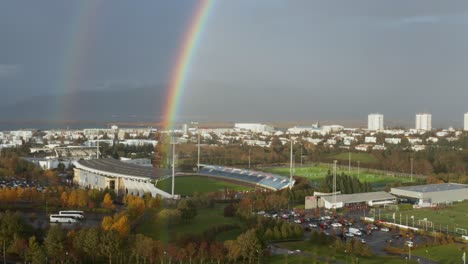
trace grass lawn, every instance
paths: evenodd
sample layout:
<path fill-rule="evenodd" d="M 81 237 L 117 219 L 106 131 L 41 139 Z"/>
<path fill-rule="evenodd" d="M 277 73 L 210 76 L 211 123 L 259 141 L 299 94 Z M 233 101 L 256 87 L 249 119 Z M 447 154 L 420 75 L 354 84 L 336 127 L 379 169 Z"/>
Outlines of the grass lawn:
<path fill-rule="evenodd" d="M 327 246 L 321 246 L 313 245 L 306 241 L 300 241 L 298 242 L 292 242 L 276 243 L 275 245 L 279 247 L 284 248 L 291 250 L 299 249 L 303 252 L 313 255 L 317 255 L 319 259 L 325 260 L 326 256 L 331 259 L 335 250 Z M 405 260 L 400 257 L 384 256 L 375 255 L 367 258 L 362 257 L 358 257 L 359 263 L 368 264 L 383 264 L 381 263 L 399 264 L 404 263 Z M 347 255 L 343 252 L 336 252 L 335 255 L 336 260 L 347 263 L 351 262 L 351 256 Z M 416 261 L 407 263 L 417 263 Z M 283 262 L 276 262 L 279 263 L 285 263 Z M 304 263 L 310 263 L 309 261 Z M 284 255 L 282 259 L 284 260 Z"/>
<path fill-rule="evenodd" d="M 197 192 L 200 193 L 223 191 L 225 187 L 231 190 L 248 190 L 253 188 L 230 183 L 208 177 L 200 176 L 176 176 L 175 179 L 175 193 L 186 196 L 192 195 Z M 168 178 L 158 182 L 157 187 L 167 192 L 171 192 L 172 183 L 172 179 Z"/>
<path fill-rule="evenodd" d="M 196 217 L 189 223 L 184 223 L 169 227 L 161 224 L 156 221 L 155 220 L 156 211 L 151 211 L 149 217 L 138 226 L 135 233 L 140 233 L 155 239 L 166 241 L 172 241 L 177 239 L 184 235 L 191 234 L 197 235 L 202 233 L 208 229 L 217 225 L 232 224 L 240 224 L 240 220 L 223 216 L 224 205 L 217 205 L 213 208 L 200 209 Z M 226 234 L 226 237 L 230 238 L 229 234 Z"/>
<path fill-rule="evenodd" d="M 436 247 L 421 248 L 414 250 L 413 253 L 414 259 L 418 256 L 425 258 L 430 259 L 438 263 L 447 264 L 455 264 L 462 263 L 462 255 L 464 251 L 468 251 L 468 245 L 450 244 L 451 245 L 435 246 Z"/>
<path fill-rule="evenodd" d="M 350 173 L 347 169 L 340 169 L 338 166 L 337 170 L 337 174 L 345 173 L 346 174 L 357 177 L 364 182 L 370 182 L 375 189 L 386 187 L 384 186 L 389 183 L 393 183 L 398 181 L 405 182 L 410 182 L 410 179 L 406 177 L 401 177 L 401 178 L 380 174 L 372 173 L 363 168 L 359 170 L 352 168 Z M 295 175 L 302 176 L 315 181 L 319 181 L 325 178 L 329 170 L 332 171 L 333 168 L 323 164 L 318 165 L 309 165 L 295 168 Z M 285 176 L 289 176 L 289 167 L 275 167 L 273 168 L 266 168 L 267 171 L 281 175 Z"/>
<path fill-rule="evenodd" d="M 297 255 L 274 255 L 269 257 L 261 263 L 279 264 L 292 263 L 304 264 L 317 263 L 317 264 L 326 263 L 325 261 L 316 260 L 314 263 L 315 258 L 311 256 Z"/>
<path fill-rule="evenodd" d="M 419 220 L 426 218 L 429 221 L 433 222 L 434 228 L 438 231 L 442 226 L 442 230 L 446 230 L 448 224 L 449 230 L 453 232 L 456 227 L 463 228 L 468 231 L 468 200 L 463 202 L 455 203 L 452 206 L 435 210 L 436 209 L 431 208 L 427 208 L 413 209 L 402 211 L 396 212 L 397 223 L 399 220 L 399 215 L 401 212 L 403 224 L 406 224 L 406 216 L 408 216 L 409 225 L 412 225 L 412 221 L 411 216 L 414 216 L 415 220 L 415 224 L 417 225 Z M 382 215 L 382 219 L 389 221 L 393 221 L 392 217 L 394 212 L 389 212 Z"/>
<path fill-rule="evenodd" d="M 242 229 L 241 228 L 237 228 L 232 230 L 231 230 L 220 233 L 216 238 L 216 241 L 223 241 L 230 240 L 234 240 L 242 233 Z"/>

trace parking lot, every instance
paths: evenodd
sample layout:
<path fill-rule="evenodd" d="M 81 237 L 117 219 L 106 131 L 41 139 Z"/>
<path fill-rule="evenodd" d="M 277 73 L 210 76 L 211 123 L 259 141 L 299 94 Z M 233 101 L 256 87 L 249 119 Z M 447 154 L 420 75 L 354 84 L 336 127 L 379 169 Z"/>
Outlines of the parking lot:
<path fill-rule="evenodd" d="M 391 230 L 382 226 L 376 226 L 372 224 L 361 222 L 360 217 L 366 214 L 369 215 L 369 211 L 354 211 L 344 214 L 334 215 L 330 212 L 322 212 L 320 217 L 307 217 L 292 211 L 282 211 L 278 212 L 258 212 L 265 217 L 270 217 L 284 220 L 285 221 L 294 222 L 302 226 L 305 231 L 305 239 L 309 239 L 311 231 L 323 232 L 324 234 L 335 237 L 344 241 L 348 239 L 357 239 L 363 243 L 367 244 L 371 249 L 374 254 L 381 255 L 387 255 L 385 248 L 389 245 L 396 247 L 400 247 L 409 243 L 415 246 L 423 242 L 425 238 L 421 236 L 415 236 L 409 233 L 404 233 L 403 236 L 399 232 Z M 285 252 L 289 251 L 282 251 L 277 248 L 275 253 Z M 423 262 L 427 264 L 432 262 Z"/>
<path fill-rule="evenodd" d="M 38 182 L 34 180 L 29 181 L 27 180 L 11 178 L 2 178 L 4 179 L 0 179 L 0 188 L 31 188 L 35 187 L 38 191 L 42 191 L 45 187 Z"/>

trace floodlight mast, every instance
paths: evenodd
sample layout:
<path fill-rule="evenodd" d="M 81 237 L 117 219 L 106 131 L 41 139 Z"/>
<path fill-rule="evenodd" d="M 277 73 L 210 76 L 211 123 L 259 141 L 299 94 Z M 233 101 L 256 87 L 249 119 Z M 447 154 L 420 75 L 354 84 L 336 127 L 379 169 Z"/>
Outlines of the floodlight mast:
<path fill-rule="evenodd" d="M 198 136 L 197 143 L 198 141 L 197 146 L 197 172 L 201 171 L 200 170 L 200 134 L 198 126 L 197 128 L 197 132 Z"/>
<path fill-rule="evenodd" d="M 290 185 L 290 189 L 292 189 L 292 185 L 293 171 L 293 140 L 291 137 L 290 142 L 291 142 L 290 153 Z"/>
<path fill-rule="evenodd" d="M 172 138 L 172 170 L 172 198 L 174 198 L 175 180 L 175 139 L 173 135 Z"/>
<path fill-rule="evenodd" d="M 334 205 L 332 206 L 336 206 L 336 177 L 337 161 L 338 160 L 334 160 L 333 177 L 333 203 Z"/>

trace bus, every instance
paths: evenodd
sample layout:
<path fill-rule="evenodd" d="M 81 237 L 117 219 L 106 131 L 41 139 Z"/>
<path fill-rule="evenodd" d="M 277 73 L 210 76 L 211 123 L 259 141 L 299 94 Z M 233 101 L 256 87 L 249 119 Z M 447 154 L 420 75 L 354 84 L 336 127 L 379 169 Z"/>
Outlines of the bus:
<path fill-rule="evenodd" d="M 84 212 L 82 211 L 71 210 L 67 210 L 65 211 L 59 211 L 59 215 L 72 217 L 76 219 L 84 219 Z"/>
<path fill-rule="evenodd" d="M 55 214 L 51 214 L 50 217 L 50 222 L 53 223 L 74 223 L 78 222 L 78 220 L 70 216 L 64 215 Z"/>

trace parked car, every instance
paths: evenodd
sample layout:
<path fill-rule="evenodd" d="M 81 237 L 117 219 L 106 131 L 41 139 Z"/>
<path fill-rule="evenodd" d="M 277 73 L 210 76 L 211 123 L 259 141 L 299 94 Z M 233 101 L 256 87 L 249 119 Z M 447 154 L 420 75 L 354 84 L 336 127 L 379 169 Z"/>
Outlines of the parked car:
<path fill-rule="evenodd" d="M 333 223 L 330 225 L 334 228 L 338 228 L 342 227 L 342 224 L 338 223 Z"/>
<path fill-rule="evenodd" d="M 390 231 L 389 228 L 385 227 L 380 228 L 380 230 L 384 232 L 389 232 Z"/>

